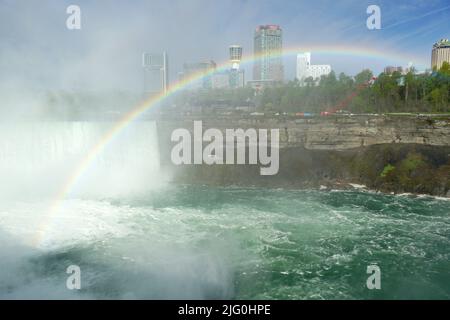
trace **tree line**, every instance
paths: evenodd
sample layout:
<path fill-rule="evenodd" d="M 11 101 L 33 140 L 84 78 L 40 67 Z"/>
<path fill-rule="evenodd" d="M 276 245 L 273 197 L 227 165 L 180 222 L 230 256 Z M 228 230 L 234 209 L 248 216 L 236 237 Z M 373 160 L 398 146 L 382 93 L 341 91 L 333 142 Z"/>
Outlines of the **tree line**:
<path fill-rule="evenodd" d="M 339 107 L 354 113 L 422 112 L 450 112 L 450 64 L 445 62 L 440 70 L 418 74 L 412 69 L 406 74 L 395 72 L 391 74 L 382 73 L 376 77 L 376 81 L 368 82 L 374 77 L 373 72 L 367 69 L 362 71 L 352 78 L 344 73 L 337 75 L 333 72 L 326 76 L 322 76 L 318 83 L 311 78 L 305 80 L 303 84 L 296 80 L 273 87 L 267 87 L 257 94 L 253 88 L 200 90 L 193 92 L 184 92 L 177 97 L 175 103 L 179 105 L 202 106 L 213 106 L 221 105 L 233 107 L 242 106 L 255 105 L 265 112 L 286 112 L 290 113 L 303 112 L 318 113 L 322 111 L 335 109 Z"/>
<path fill-rule="evenodd" d="M 291 113 L 303 112 L 318 113 L 329 110 L 343 109 L 355 113 L 431 112 L 436 113 L 450 113 L 450 64 L 445 62 L 440 70 L 419 74 L 412 70 L 405 74 L 397 72 L 390 74 L 381 73 L 374 81 L 370 81 L 374 76 L 371 70 L 364 70 L 353 77 L 340 72 L 338 76 L 333 72 L 323 77 L 317 82 L 310 78 L 305 80 L 303 84 L 296 80 L 258 91 L 249 86 L 235 89 L 184 90 L 175 96 L 165 100 L 163 104 L 154 111 L 170 114 L 184 110 L 193 110 L 197 107 L 201 107 L 201 112 L 214 112 L 222 108 L 251 107 L 266 113 Z M 43 101 L 37 113 L 47 117 L 51 116 L 56 119 L 75 119 L 116 118 L 129 111 L 143 99 L 141 95 L 117 91 L 111 93 L 77 92 L 55 91 L 46 93 Z"/>

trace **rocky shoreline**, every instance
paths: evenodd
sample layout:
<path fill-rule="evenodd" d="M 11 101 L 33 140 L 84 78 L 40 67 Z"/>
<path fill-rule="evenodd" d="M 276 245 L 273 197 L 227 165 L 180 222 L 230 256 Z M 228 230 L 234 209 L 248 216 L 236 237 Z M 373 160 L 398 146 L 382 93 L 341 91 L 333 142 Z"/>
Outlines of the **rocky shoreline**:
<path fill-rule="evenodd" d="M 287 148 L 280 149 L 280 169 L 277 175 L 271 176 L 261 176 L 257 165 L 197 165 L 177 166 L 173 168 L 174 172 L 173 180 L 177 183 L 222 186 L 253 186 L 273 188 L 279 187 L 301 189 L 311 188 L 318 189 L 353 189 L 357 187 L 365 186 L 368 190 L 378 191 L 389 194 L 404 194 L 429 195 L 443 197 L 450 197 L 450 146 L 434 146 L 418 144 L 406 144 L 390 143 L 350 149 L 342 151 L 318 150 L 309 150 L 301 147 Z"/>

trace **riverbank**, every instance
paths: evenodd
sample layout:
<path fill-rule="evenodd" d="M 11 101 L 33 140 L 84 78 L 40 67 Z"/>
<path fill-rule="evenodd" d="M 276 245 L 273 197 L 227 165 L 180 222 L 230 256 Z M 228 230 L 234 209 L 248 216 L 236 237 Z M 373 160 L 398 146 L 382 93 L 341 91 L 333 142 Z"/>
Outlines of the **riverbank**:
<path fill-rule="evenodd" d="M 174 171 L 174 182 L 227 186 L 231 185 L 294 188 L 318 188 L 322 186 L 332 189 L 344 188 L 352 184 L 363 185 L 372 190 L 398 194 L 408 193 L 450 197 L 450 119 L 412 116 L 378 115 L 360 115 L 356 116 L 338 116 L 307 118 L 263 117 L 239 118 L 208 118 L 160 119 L 156 121 L 160 155 L 160 163 Z M 279 133 L 279 172 L 273 176 L 260 176 L 260 165 L 191 165 L 173 166 L 170 154 L 175 144 L 171 139 L 172 132 L 179 128 L 186 128 L 194 137 L 193 123 L 202 120 L 203 132 L 211 128 L 224 132 L 228 129 L 276 129 Z"/>
<path fill-rule="evenodd" d="M 340 189 L 353 188 L 357 186 L 365 186 L 369 189 L 386 193 L 401 194 L 405 193 L 418 194 L 425 194 L 442 197 L 450 197 L 450 146 L 435 146 L 415 144 L 399 144 L 391 143 L 355 148 L 341 151 L 327 150 L 310 150 L 299 147 L 280 149 L 280 168 L 278 174 L 273 176 L 260 176 L 259 165 L 191 165 L 174 167 L 174 181 L 180 183 L 197 184 L 219 186 L 254 186 L 275 188 L 279 187 L 296 189 L 315 188 Z"/>

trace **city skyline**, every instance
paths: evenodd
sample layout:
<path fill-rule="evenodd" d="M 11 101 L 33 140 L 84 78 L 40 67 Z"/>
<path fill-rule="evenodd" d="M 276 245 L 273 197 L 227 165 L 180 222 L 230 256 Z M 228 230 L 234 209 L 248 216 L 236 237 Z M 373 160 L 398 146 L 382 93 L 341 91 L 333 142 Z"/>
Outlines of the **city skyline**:
<path fill-rule="evenodd" d="M 204 0 L 191 0 L 188 7 L 181 0 L 170 6 L 162 1 L 137 1 L 131 6 L 118 4 L 102 5 L 81 0 L 77 2 L 82 11 L 82 28 L 78 31 L 68 31 L 65 27 L 67 0 L 56 3 L 43 1 L 38 4 L 16 1 L 4 1 L 0 12 L 2 41 L 0 45 L 0 64 L 2 80 L 0 90 L 8 92 L 18 85 L 32 90 L 51 89 L 92 89 L 101 90 L 118 89 L 138 91 L 142 88 L 142 67 L 138 61 L 143 52 L 167 52 L 171 60 L 170 78 L 175 80 L 185 61 L 215 60 L 220 63 L 228 60 L 228 46 L 237 43 L 243 47 L 245 54 L 249 54 L 253 45 L 253 32 L 256 26 L 263 24 L 280 24 L 283 29 L 283 44 L 285 48 L 297 48 L 299 52 L 310 51 L 314 53 L 315 63 L 332 65 L 336 73 L 344 72 L 352 76 L 366 67 L 379 74 L 387 65 L 407 65 L 410 61 L 417 65 L 430 65 L 432 44 L 440 39 L 449 37 L 448 22 L 450 8 L 445 1 L 401 1 L 394 4 L 387 1 L 380 1 L 382 24 L 382 30 L 368 30 L 366 26 L 368 1 L 349 1 L 333 7 L 331 1 L 317 1 L 313 4 L 305 1 L 291 1 L 267 2 L 234 0 L 210 6 Z M 296 59 L 294 55 L 284 57 L 285 79 L 294 79 Z M 352 50 L 384 52 L 384 57 L 352 55 Z M 252 75 L 252 66 L 241 65 L 247 75 Z M 342 48 L 337 52 L 333 52 L 333 48 Z M 322 46 L 321 52 L 313 50 Z"/>
<path fill-rule="evenodd" d="M 265 52 L 255 44 L 253 53 L 243 58 L 243 47 L 239 45 L 229 45 L 229 59 L 225 62 L 217 64 L 214 60 L 206 61 L 198 61 L 194 63 L 183 63 L 183 71 L 178 72 L 178 82 L 183 81 L 184 76 L 198 78 L 187 87 L 192 89 L 199 88 L 209 89 L 214 88 L 225 88 L 240 87 L 247 85 L 259 88 L 263 86 L 265 81 L 269 85 L 276 84 L 277 81 L 288 82 L 294 80 L 298 80 L 302 82 L 307 78 L 311 77 L 317 83 L 321 76 L 327 75 L 334 70 L 329 64 L 324 64 L 320 65 L 311 63 L 311 58 L 312 52 L 300 52 L 296 49 L 290 48 L 288 53 L 296 55 L 295 75 L 293 79 L 282 78 L 282 80 L 273 80 L 270 76 L 264 79 L 260 74 L 261 65 L 263 61 L 269 66 L 269 62 L 275 58 L 283 59 L 287 55 L 283 52 L 283 48 L 280 39 L 280 46 L 273 52 Z M 430 66 L 422 70 L 418 70 L 411 60 L 407 65 L 394 66 L 386 65 L 381 72 L 392 74 L 395 70 L 405 74 L 411 70 L 421 73 L 428 71 L 432 71 L 435 59 L 438 59 L 433 57 Z M 437 49 L 445 48 L 445 55 L 440 54 L 439 59 L 439 66 L 445 61 L 449 62 L 448 53 L 448 39 L 441 39 L 432 46 L 432 56 Z M 253 65 L 253 79 L 244 81 L 243 77 L 244 71 L 240 69 L 242 62 Z M 241 85 L 232 85 L 231 73 L 242 74 L 240 79 Z M 273 27 L 281 31 L 281 27 L 276 25 L 259 25 L 256 30 Z M 193 67 L 192 71 L 186 72 L 186 65 L 196 66 L 205 65 L 211 64 L 213 67 Z M 281 75 L 284 71 L 284 67 L 281 61 Z M 204 73 L 204 77 L 200 78 L 198 77 Z M 205 86 L 205 81 L 208 82 Z"/>

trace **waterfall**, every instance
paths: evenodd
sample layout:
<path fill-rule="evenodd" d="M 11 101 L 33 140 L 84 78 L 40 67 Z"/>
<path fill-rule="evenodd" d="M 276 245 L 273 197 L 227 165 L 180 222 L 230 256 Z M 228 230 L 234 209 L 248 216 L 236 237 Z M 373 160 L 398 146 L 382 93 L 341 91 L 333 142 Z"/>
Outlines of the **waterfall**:
<path fill-rule="evenodd" d="M 0 197 L 24 197 L 28 195 L 42 197 L 58 192 L 77 170 L 96 145 L 101 141 L 103 136 L 113 128 L 114 123 L 108 122 L 24 122 L 10 124 L 0 123 Z M 70 196 L 97 197 L 112 197 L 126 195 L 130 193 L 142 192 L 156 186 L 160 181 L 158 140 L 155 122 L 137 122 L 129 125 L 112 139 L 105 146 L 92 160 L 82 172 L 71 190 Z"/>

